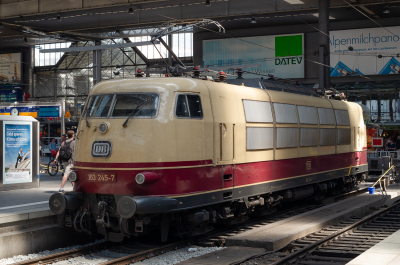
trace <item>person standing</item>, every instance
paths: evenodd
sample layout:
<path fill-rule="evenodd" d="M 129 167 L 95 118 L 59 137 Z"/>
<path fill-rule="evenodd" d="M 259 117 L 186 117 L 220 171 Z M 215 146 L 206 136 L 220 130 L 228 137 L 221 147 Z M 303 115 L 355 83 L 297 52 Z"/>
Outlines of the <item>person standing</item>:
<path fill-rule="evenodd" d="M 397 136 L 396 143 L 397 155 L 397 159 L 400 159 L 400 136 Z"/>
<path fill-rule="evenodd" d="M 51 151 L 56 150 L 56 143 L 55 138 L 53 138 L 50 144 L 50 149 Z"/>
<path fill-rule="evenodd" d="M 67 135 L 65 134 L 64 133 L 61 137 L 61 144 L 67 139 Z"/>
<path fill-rule="evenodd" d="M 58 160 L 59 158 L 62 163 L 65 170 L 62 180 L 61 186 L 59 190 L 59 192 L 64 192 L 64 187 L 68 179 L 68 176 L 73 166 L 74 160 L 74 150 L 75 146 L 74 131 L 71 130 L 67 132 L 68 140 L 66 140 L 62 143 L 60 148 L 55 158 L 54 163 L 55 164 L 57 164 L 57 158 Z M 74 182 L 71 182 L 72 186 L 74 186 Z"/>
<path fill-rule="evenodd" d="M 21 149 L 18 153 L 17 160 L 15 166 L 16 169 L 18 165 L 18 164 L 22 159 L 25 154 L 23 152 L 23 148 L 21 148 Z"/>

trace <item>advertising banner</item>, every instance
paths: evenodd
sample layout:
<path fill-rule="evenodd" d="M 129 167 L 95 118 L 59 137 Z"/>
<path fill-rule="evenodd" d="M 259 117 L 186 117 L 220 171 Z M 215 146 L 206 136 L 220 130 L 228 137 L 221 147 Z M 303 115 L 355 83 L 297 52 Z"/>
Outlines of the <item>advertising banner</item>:
<path fill-rule="evenodd" d="M 387 27 L 386 30 L 382 28 L 372 28 L 336 31 L 330 31 L 330 52 L 331 76 L 344 76 L 367 75 L 400 74 L 400 27 Z M 351 47 L 352 51 L 348 49 Z"/>
<path fill-rule="evenodd" d="M 31 159 L 32 141 L 31 143 L 32 135 L 32 124 L 29 122 L 10 122 L 4 121 L 3 124 L 3 172 L 3 184 L 11 184 L 32 182 L 32 166 Z"/>
<path fill-rule="evenodd" d="M 250 72 L 253 74 L 244 73 L 246 78 L 258 78 L 269 74 L 279 78 L 304 78 L 304 34 L 293 34 L 289 35 L 276 35 L 252 37 L 248 37 L 237 39 L 225 39 L 207 40 L 203 41 L 203 67 L 217 67 L 221 66 L 221 70 L 227 71 L 230 65 L 261 64 L 261 67 L 249 69 L 243 68 L 244 71 Z"/>
<path fill-rule="evenodd" d="M 17 84 L 21 82 L 21 53 L 11 53 L 7 54 L 0 54 L 0 84 L 5 83 L 17 83 Z"/>

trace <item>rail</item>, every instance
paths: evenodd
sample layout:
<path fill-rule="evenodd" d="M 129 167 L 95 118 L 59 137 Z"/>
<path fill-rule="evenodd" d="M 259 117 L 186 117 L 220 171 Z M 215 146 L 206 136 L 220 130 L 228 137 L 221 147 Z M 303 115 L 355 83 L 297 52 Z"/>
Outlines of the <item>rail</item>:
<path fill-rule="evenodd" d="M 386 156 L 390 156 L 392 158 L 400 158 L 399 154 L 398 156 L 398 151 L 385 151 L 381 150 L 383 151 L 368 151 L 367 153 L 367 157 L 370 158 L 378 158 Z"/>

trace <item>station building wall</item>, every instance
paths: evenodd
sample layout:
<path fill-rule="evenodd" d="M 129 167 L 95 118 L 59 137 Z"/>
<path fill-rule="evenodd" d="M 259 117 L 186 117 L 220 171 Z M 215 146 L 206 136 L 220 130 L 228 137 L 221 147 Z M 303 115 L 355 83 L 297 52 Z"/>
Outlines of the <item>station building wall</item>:
<path fill-rule="evenodd" d="M 305 78 L 299 80 L 306 83 L 318 83 L 318 64 L 312 62 L 308 60 L 318 61 L 318 50 L 319 44 L 318 42 L 319 32 L 309 25 L 305 24 L 290 25 L 269 27 L 255 27 L 248 22 L 251 27 L 244 29 L 227 29 L 226 34 L 233 37 L 246 37 L 272 35 L 304 33 L 305 67 Z M 203 40 L 217 39 L 230 38 L 217 33 L 208 31 L 204 32 L 194 33 L 193 46 L 194 65 L 202 65 L 203 59 Z M 337 22 L 330 19 L 330 31 L 369 28 L 374 28 L 378 26 L 370 20 L 345 21 Z M 362 77 L 354 76 L 349 76 L 347 77 L 331 77 L 331 82 L 364 82 L 369 80 Z M 378 23 L 385 27 L 394 26 L 400 26 L 400 17 L 397 18 L 375 19 Z M 397 75 L 374 75 L 370 77 L 375 81 L 392 81 L 400 79 Z M 311 25 L 318 28 L 318 24 L 316 23 Z"/>

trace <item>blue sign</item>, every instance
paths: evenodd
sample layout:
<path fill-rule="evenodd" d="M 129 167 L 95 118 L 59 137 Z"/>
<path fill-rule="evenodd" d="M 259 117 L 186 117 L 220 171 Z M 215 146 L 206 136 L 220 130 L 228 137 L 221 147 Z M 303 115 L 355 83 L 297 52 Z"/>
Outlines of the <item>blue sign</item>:
<path fill-rule="evenodd" d="M 32 124 L 29 122 L 10 122 L 4 121 L 3 124 L 3 164 L 3 184 L 11 184 L 32 182 L 32 178 L 31 174 L 32 170 L 31 156 L 32 146 L 31 140 L 32 136 Z"/>

